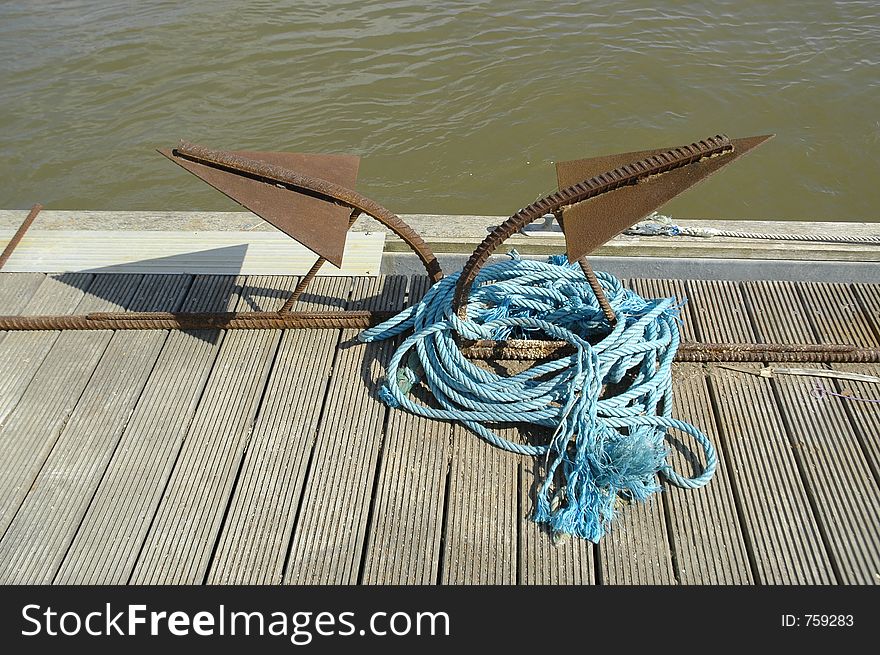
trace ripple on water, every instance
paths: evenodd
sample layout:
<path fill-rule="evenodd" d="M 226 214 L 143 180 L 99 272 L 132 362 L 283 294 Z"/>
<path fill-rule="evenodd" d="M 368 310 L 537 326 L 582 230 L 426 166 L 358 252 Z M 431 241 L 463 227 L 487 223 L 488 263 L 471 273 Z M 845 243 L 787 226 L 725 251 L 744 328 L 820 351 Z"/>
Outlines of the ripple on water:
<path fill-rule="evenodd" d="M 0 207 L 25 207 L 38 200 L 57 208 L 138 209 L 230 209 L 232 204 L 152 154 L 152 149 L 184 137 L 214 146 L 354 153 L 363 156 L 359 189 L 399 212 L 509 213 L 553 188 L 553 161 L 686 142 L 723 130 L 733 135 L 778 132 L 778 140 L 697 191 L 669 204 L 669 212 L 682 216 L 876 220 L 878 166 L 871 147 L 880 140 L 877 117 L 880 16 L 874 2 L 750 3 L 727 0 L 657 9 L 630 0 L 540 3 L 524 0 L 474 2 L 446 0 L 425 5 L 410 0 L 234 3 L 227 0 L 115 4 L 91 0 L 0 4 L 0 86 L 3 90 Z"/>

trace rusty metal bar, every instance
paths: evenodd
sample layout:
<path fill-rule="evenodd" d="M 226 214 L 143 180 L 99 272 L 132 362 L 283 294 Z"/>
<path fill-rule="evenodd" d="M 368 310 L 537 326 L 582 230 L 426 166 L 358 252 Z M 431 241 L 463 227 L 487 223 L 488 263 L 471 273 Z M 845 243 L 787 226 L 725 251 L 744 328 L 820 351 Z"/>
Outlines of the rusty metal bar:
<path fill-rule="evenodd" d="M 674 361 L 703 363 L 718 362 L 866 363 L 880 362 L 880 349 L 840 344 L 759 344 L 733 343 L 705 343 L 685 342 L 680 344 Z M 556 341 L 521 340 L 495 341 L 486 340 L 463 343 L 461 349 L 465 356 L 472 359 L 521 360 L 529 361 L 562 356 L 573 352 L 573 347 L 569 343 Z"/>
<path fill-rule="evenodd" d="M 55 330 L 248 329 L 364 329 L 377 325 L 396 314 L 388 311 L 352 310 L 347 311 L 297 312 L 180 313 L 168 312 L 127 312 L 93 313 L 86 315 L 33 316 L 0 316 L 0 330 L 11 331 Z M 880 362 L 880 349 L 841 344 L 783 344 L 705 343 L 683 342 L 679 347 L 675 360 L 681 362 L 782 362 L 869 363 Z M 461 349 L 466 357 L 473 359 L 512 360 L 539 360 L 573 352 L 569 343 L 557 341 L 525 340 L 491 341 L 462 342 Z"/>
<path fill-rule="evenodd" d="M 322 267 L 328 260 L 323 257 L 319 257 L 304 277 L 299 282 L 289 297 L 278 311 L 281 313 L 288 313 L 317 274 Z M 350 215 L 348 229 L 350 230 L 361 213 L 358 209 L 353 209 Z"/>
<path fill-rule="evenodd" d="M 36 203 L 32 207 L 22 223 L 17 230 L 0 255 L 0 269 L 3 268 L 15 249 L 22 239 L 27 231 L 34 221 L 37 216 L 43 208 L 42 204 Z"/>
<path fill-rule="evenodd" d="M 555 214 L 564 208 L 621 188 L 638 183 L 650 177 L 695 163 L 734 150 L 730 140 L 722 134 L 689 145 L 663 152 L 617 168 L 569 187 L 557 191 L 523 208 L 493 230 L 475 250 L 464 267 L 455 290 L 453 306 L 461 318 L 466 318 L 466 305 L 474 280 L 489 257 L 503 242 L 532 222 L 549 213 Z"/>
<path fill-rule="evenodd" d="M 273 312 L 200 313 L 142 312 L 94 313 L 87 315 L 38 316 L 12 316 L 0 317 L 0 330 L 88 330 L 213 329 L 341 329 L 345 328 L 364 329 L 376 325 L 393 316 L 394 312 L 369 311 L 292 312 L 283 313 Z"/>
<path fill-rule="evenodd" d="M 597 278 L 593 269 L 585 257 L 580 257 L 577 261 L 589 284 L 606 319 L 612 327 L 616 324 L 616 316 Z M 564 219 L 561 208 L 557 208 L 553 214 L 561 230 L 565 231 L 564 223 Z"/>
<path fill-rule="evenodd" d="M 591 266 L 585 257 L 578 258 L 578 263 L 598 301 L 599 305 L 610 325 L 613 326 L 616 324 L 616 316 L 606 295 Z"/>

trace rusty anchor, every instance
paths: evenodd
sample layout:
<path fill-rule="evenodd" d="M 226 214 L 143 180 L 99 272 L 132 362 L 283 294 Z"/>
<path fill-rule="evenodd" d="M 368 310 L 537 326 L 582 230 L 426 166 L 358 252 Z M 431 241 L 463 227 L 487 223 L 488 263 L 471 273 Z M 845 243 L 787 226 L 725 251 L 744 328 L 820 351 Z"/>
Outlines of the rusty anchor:
<path fill-rule="evenodd" d="M 421 261 L 432 285 L 444 277 L 437 258 L 422 238 L 395 213 L 353 190 L 360 159 L 354 156 L 250 151 L 220 151 L 182 141 L 177 147 L 158 152 L 217 189 L 317 254 L 316 262 L 277 311 L 217 313 L 119 312 L 56 316 L 0 316 L 0 330 L 119 329 L 232 329 L 367 328 L 385 321 L 392 313 L 371 311 L 293 312 L 293 305 L 326 262 L 340 266 L 346 235 L 361 213 L 373 217 L 402 239 Z M 468 296 L 479 270 L 504 241 L 540 217 L 555 216 L 563 232 L 569 261 L 578 263 L 610 324 L 617 320 L 586 256 L 679 194 L 770 139 L 772 134 L 732 140 L 720 134 L 684 146 L 646 150 L 557 163 L 558 190 L 516 212 L 487 236 L 469 258 L 458 280 L 453 301 L 455 310 L 464 318 Z M 880 350 L 846 345 L 772 344 L 714 344 L 682 343 L 676 359 L 691 362 L 726 361 L 857 362 L 880 361 Z M 464 354 L 472 358 L 537 360 L 563 352 L 566 346 L 555 341 L 511 340 L 503 342 L 484 341 L 459 344 Z"/>

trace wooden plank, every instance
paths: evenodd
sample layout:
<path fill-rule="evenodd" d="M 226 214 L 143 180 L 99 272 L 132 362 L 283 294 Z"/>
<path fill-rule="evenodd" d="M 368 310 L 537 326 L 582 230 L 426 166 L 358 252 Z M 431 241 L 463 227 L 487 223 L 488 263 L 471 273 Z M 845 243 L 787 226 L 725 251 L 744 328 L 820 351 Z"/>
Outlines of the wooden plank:
<path fill-rule="evenodd" d="M 716 472 L 709 484 L 697 490 L 683 489 L 664 482 L 664 497 L 668 510 L 670 536 L 673 548 L 676 577 L 681 584 L 750 584 L 754 582 L 743 529 L 737 511 L 731 484 L 730 459 L 718 435 L 704 367 L 696 364 L 676 364 L 672 367 L 675 396 L 674 416 L 691 423 L 701 429 L 715 446 L 718 458 Z M 704 459 L 698 444 L 674 432 L 670 440 L 670 462 L 676 471 L 691 476 L 702 473 Z"/>
<path fill-rule="evenodd" d="M 754 333 L 745 302 L 743 298 L 740 284 L 736 282 L 688 280 L 686 286 L 695 333 L 699 341 L 711 343 L 732 342 L 753 343 L 756 337 Z"/>
<path fill-rule="evenodd" d="M 815 379 L 783 375 L 778 375 L 772 381 L 793 448 L 838 580 L 847 583 L 878 583 L 877 573 L 880 569 L 880 550 L 875 539 L 876 527 L 880 522 L 880 493 L 862 444 L 841 402 L 833 397 L 818 399 L 810 394 L 817 384 Z M 784 342 L 792 338 L 807 343 L 816 343 L 820 340 L 871 346 L 876 345 L 870 325 L 852 291 L 846 285 L 777 283 L 775 294 L 761 293 L 757 285 L 746 285 L 747 299 L 756 304 L 764 303 L 768 320 L 761 331 L 768 341 Z M 808 316 L 810 323 L 803 322 L 793 335 L 792 318 L 799 314 Z M 796 365 L 801 368 L 826 368 L 820 366 Z"/>
<path fill-rule="evenodd" d="M 274 231 L 273 227 L 249 211 L 138 211 L 60 210 L 44 209 L 39 216 L 39 229 L 61 230 L 74 226 L 83 230 L 177 230 L 197 232 L 214 231 Z M 842 234 L 859 237 L 878 237 L 877 222 L 780 221 L 745 219 L 737 220 L 697 219 L 676 219 L 676 225 L 692 228 L 710 228 L 744 232 L 803 234 L 818 236 L 838 236 Z M 487 229 L 504 221 L 508 216 L 471 215 L 400 214 L 403 219 L 425 238 L 467 236 L 478 242 L 486 235 Z M 22 222 L 22 210 L 0 210 L 0 228 L 14 230 Z M 389 231 L 373 219 L 362 215 L 355 224 L 355 229 Z M 788 241 L 789 247 L 808 248 L 813 244 Z M 705 238 L 672 237 L 689 241 L 709 241 Z M 554 226 L 552 234 L 562 237 L 558 226 Z"/>
<path fill-rule="evenodd" d="M 0 273 L 0 311 L 5 315 L 16 315 L 21 312 L 45 279 L 45 274 L 39 273 L 6 273 Z"/>
<path fill-rule="evenodd" d="M 204 584 L 229 501 L 247 446 L 249 436 L 281 335 L 279 330 L 232 330 L 225 335 L 217 359 L 132 575 L 131 583 L 140 584 Z M 274 276 L 249 278 L 240 293 L 238 310 L 256 304 L 260 310 L 277 309 L 279 289 L 291 288 L 295 280 L 289 277 Z"/>
<path fill-rule="evenodd" d="M 873 346 L 878 344 L 877 337 L 871 325 L 870 318 L 863 312 L 858 298 L 849 285 L 836 283 L 805 283 L 798 283 L 797 288 L 812 327 L 818 336 L 820 343 L 847 343 L 864 346 Z"/>
<path fill-rule="evenodd" d="M 793 453 L 791 449 L 775 397 L 768 381 L 749 374 L 732 371 L 716 365 L 708 367 L 710 391 L 718 422 L 720 441 L 730 463 L 731 485 L 737 503 L 756 582 L 766 584 L 829 583 L 834 581 L 833 571 Z M 704 342 L 732 341 L 755 342 L 756 338 L 740 283 L 689 281 L 688 290 L 693 305 L 697 336 Z M 758 365 L 741 367 L 757 370 Z"/>
<path fill-rule="evenodd" d="M 386 432 L 372 514 L 368 532 L 362 582 L 366 584 L 437 584 L 446 488 L 451 444 L 451 424 L 419 417 L 402 411 L 391 411 Z M 408 303 L 417 303 L 428 289 L 428 279 L 423 276 L 411 277 L 408 295 Z M 427 400 L 423 394 L 422 403 Z"/>
<path fill-rule="evenodd" d="M 862 452 L 875 480 L 875 484 L 880 486 L 880 441 L 877 437 L 880 432 L 880 387 L 875 383 L 840 380 L 831 385 L 823 380 L 823 386 L 837 392 L 869 401 L 848 400 L 841 398 L 828 398 L 829 403 L 833 400 L 838 401 L 847 413 L 861 446 Z M 833 369 L 880 377 L 880 364 L 834 364 Z"/>
<path fill-rule="evenodd" d="M 743 294 L 749 305 L 752 318 L 752 324 L 755 337 L 758 343 L 815 343 L 816 339 L 810 324 L 808 313 L 803 307 L 799 297 L 797 286 L 787 282 L 769 281 L 742 282 Z"/>
<path fill-rule="evenodd" d="M 712 483 L 698 490 L 685 490 L 665 482 L 663 495 L 676 579 L 683 584 L 744 584 L 753 582 L 750 565 L 730 483 L 727 457 L 718 437 L 703 366 L 689 364 L 676 364 L 672 367 L 675 398 L 674 416 L 693 424 L 703 431 L 716 447 L 719 462 Z M 684 302 L 681 311 L 683 340 L 696 341 L 695 322 L 692 315 L 693 304 L 687 301 L 687 289 L 684 280 L 633 280 L 632 289 L 649 298 L 673 296 Z M 680 434 L 670 433 L 670 462 L 675 469 L 692 476 L 701 473 L 702 456 L 695 457 L 701 450 L 696 443 L 682 443 Z"/>
<path fill-rule="evenodd" d="M 114 334 L 94 374 L 0 543 L 0 582 L 7 584 L 44 584 L 52 581 L 96 489 L 128 419 L 154 365 L 168 333 L 164 331 L 122 332 Z M 186 276 L 146 276 L 129 307 L 135 311 L 174 311 L 190 283 Z"/>
<path fill-rule="evenodd" d="M 216 330 L 171 332 L 138 402 L 56 577 L 54 582 L 64 584 L 123 584 L 128 582 L 211 371 L 222 340 L 222 333 Z M 183 311 L 224 311 L 234 308 L 239 299 L 232 276 L 198 276 L 194 280 L 182 307 Z"/>
<path fill-rule="evenodd" d="M 43 281 L 46 276 L 40 273 L 26 273 L 22 274 L 8 273 L 0 273 L 0 315 L 18 315 L 25 307 Z M 0 330 L 0 343 L 5 338 L 6 332 Z"/>
<path fill-rule="evenodd" d="M 672 584 L 676 582 L 672 563 L 667 530 L 663 515 L 662 502 L 658 497 L 654 497 L 645 502 L 620 503 L 616 517 L 597 548 L 600 584 Z"/>
<path fill-rule="evenodd" d="M 20 400 L 46 355 L 62 332 L 58 331 L 20 332 L 7 332 L 0 346 L 0 361 L 14 363 L 13 366 L 6 367 L 5 374 L 0 377 L 0 426 L 4 423 L 9 414 Z M 89 274 L 78 274 L 74 275 L 43 276 L 41 283 L 35 292 L 19 312 L 25 315 L 50 314 L 64 314 L 72 312 L 83 299 L 85 290 L 92 282 L 93 276 Z M 12 274 L 3 273 L 4 278 Z"/>
<path fill-rule="evenodd" d="M 391 354 L 393 344 L 387 341 L 369 344 L 356 343 L 357 330 L 345 330 L 334 368 L 301 507 L 295 527 L 284 582 L 295 584 L 355 584 L 358 580 L 387 409 L 376 396 L 383 369 Z M 403 306 L 407 279 L 401 275 L 377 280 L 360 278 L 355 281 L 350 309 L 400 310 Z"/>
<path fill-rule="evenodd" d="M 493 446 L 461 425 L 455 425 L 453 429 L 452 454 L 446 522 L 444 528 L 445 539 L 443 548 L 440 574 L 442 584 L 517 584 L 519 509 L 520 484 L 519 479 L 520 456 Z M 517 438 L 514 429 L 498 432 L 512 439 Z"/>
<path fill-rule="evenodd" d="M 314 253 L 279 231 L 265 232 L 193 232 L 146 230 L 37 230 L 28 231 L 3 269 L 10 272 L 77 272 L 108 268 L 117 273 L 175 273 L 266 275 L 273 274 L 304 275 L 316 260 Z M 384 243 L 384 232 L 348 232 L 341 269 L 328 264 L 321 269 L 319 275 L 378 275 Z M 0 243 L 12 234 L 0 229 Z"/>
<path fill-rule="evenodd" d="M 250 441 L 249 447 L 208 576 L 209 584 L 277 584 L 282 581 L 284 565 L 313 447 L 341 330 L 311 330 L 289 330 L 284 332 Z M 350 278 L 324 278 L 315 280 L 294 309 L 304 311 L 336 310 L 347 302 L 352 282 Z"/>
<path fill-rule="evenodd" d="M 28 386 L 0 429 L 0 533 L 5 532 L 54 445 L 58 437 L 91 377 L 112 336 L 112 331 L 66 331 L 59 335 Z M 90 286 L 89 294 L 77 308 L 83 311 L 113 311 L 126 307 L 140 281 L 140 276 L 108 276 L 109 279 L 99 278 Z"/>
<path fill-rule="evenodd" d="M 596 583 L 595 568 L 595 544 L 583 539 L 566 537 L 555 540 L 546 526 L 540 525 L 531 520 L 537 488 L 546 476 L 542 458 L 523 457 L 520 462 L 519 538 L 518 573 L 519 583 L 525 585 L 590 585 Z"/>
<path fill-rule="evenodd" d="M 880 431 L 880 402 L 845 401 L 843 404 L 859 439 L 863 454 L 878 485 L 880 485 L 880 441 L 876 438 Z M 852 284 L 850 289 L 861 305 L 862 314 L 866 322 L 870 324 L 874 339 L 869 343 L 876 345 L 880 339 L 880 284 Z M 860 398 L 871 400 L 880 400 L 880 393 L 876 384 L 850 381 L 836 381 L 833 386 L 838 393 L 851 394 Z M 880 376 L 880 364 L 836 364 L 831 367 L 836 370 L 853 372 L 867 375 Z"/>
<path fill-rule="evenodd" d="M 866 321 L 870 324 L 875 338 L 880 340 L 880 284 L 852 284 L 850 289 L 861 305 L 862 313 Z"/>
<path fill-rule="evenodd" d="M 810 395 L 816 381 L 807 378 L 790 376 L 779 376 L 772 381 L 778 393 L 789 436 L 801 465 L 808 492 L 816 508 L 818 521 L 839 581 L 848 584 L 880 584 L 880 544 L 877 540 L 877 529 L 880 524 L 880 492 L 840 399 L 829 397 L 817 399 Z M 800 365 L 805 368 L 821 368 L 816 365 Z"/>

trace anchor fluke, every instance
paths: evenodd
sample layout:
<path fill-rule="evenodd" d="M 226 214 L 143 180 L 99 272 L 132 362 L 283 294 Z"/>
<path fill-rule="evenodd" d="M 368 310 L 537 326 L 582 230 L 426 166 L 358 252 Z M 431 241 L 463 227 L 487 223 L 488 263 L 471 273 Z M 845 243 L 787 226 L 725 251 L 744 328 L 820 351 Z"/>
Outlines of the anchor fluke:
<path fill-rule="evenodd" d="M 240 204 L 337 267 L 341 267 L 351 209 L 308 189 L 282 185 L 266 179 L 255 173 L 245 173 L 211 160 L 188 154 L 196 152 L 183 143 L 178 148 L 157 150 L 163 155 Z M 277 167 L 289 171 L 295 171 L 316 181 L 324 181 L 351 189 L 355 187 L 360 157 L 349 155 L 308 154 L 304 153 L 248 151 L 233 151 L 220 153 L 231 159 L 254 164 L 253 169 Z"/>

